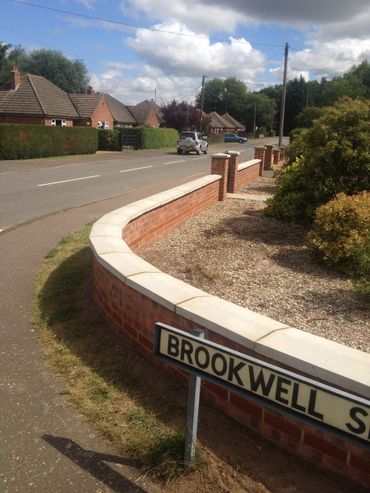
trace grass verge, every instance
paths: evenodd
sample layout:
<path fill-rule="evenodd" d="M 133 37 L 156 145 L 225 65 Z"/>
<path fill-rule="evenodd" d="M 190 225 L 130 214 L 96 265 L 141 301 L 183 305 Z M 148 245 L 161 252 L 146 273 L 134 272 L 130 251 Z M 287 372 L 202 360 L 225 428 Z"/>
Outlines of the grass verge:
<path fill-rule="evenodd" d="M 35 324 L 48 361 L 65 378 L 66 384 L 65 392 L 73 402 L 115 446 L 120 453 L 134 460 L 136 465 L 165 481 L 169 481 L 201 465 L 200 461 L 190 468 L 185 468 L 183 462 L 186 396 L 183 389 L 178 383 L 167 378 L 134 349 L 126 347 L 120 338 L 100 319 L 92 299 L 92 253 L 88 245 L 88 236 L 92 226 L 88 225 L 81 231 L 65 238 L 45 257 L 45 262 L 37 277 L 34 313 Z M 181 404 L 174 404 L 173 395 L 180 397 Z"/>

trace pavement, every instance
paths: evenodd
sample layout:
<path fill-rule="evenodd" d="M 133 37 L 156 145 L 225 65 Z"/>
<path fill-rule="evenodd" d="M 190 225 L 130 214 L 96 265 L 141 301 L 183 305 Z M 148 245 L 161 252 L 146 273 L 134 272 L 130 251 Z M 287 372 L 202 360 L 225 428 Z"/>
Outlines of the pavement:
<path fill-rule="evenodd" d="M 53 492 L 83 493 L 122 492 L 156 492 L 161 491 L 146 479 L 136 480 L 140 474 L 125 457 L 120 456 L 74 407 L 64 395 L 65 382 L 46 363 L 32 323 L 32 310 L 35 275 L 42 264 L 45 256 L 63 237 L 82 228 L 85 224 L 116 208 L 144 197 L 172 187 L 189 180 L 185 178 L 150 186 L 112 198 L 50 215 L 21 226 L 0 235 L 1 266 L 0 287 L 0 399 L 1 405 L 0 428 L 0 489 L 1 493 L 30 492 L 46 493 Z"/>

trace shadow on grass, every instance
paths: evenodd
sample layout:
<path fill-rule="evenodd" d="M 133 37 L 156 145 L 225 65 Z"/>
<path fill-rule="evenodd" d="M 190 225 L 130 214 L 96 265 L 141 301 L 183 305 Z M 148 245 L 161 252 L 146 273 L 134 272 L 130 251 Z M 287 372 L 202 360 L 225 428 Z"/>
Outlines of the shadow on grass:
<path fill-rule="evenodd" d="M 164 405 L 167 410 L 173 411 L 168 401 L 168 394 L 161 389 L 161 393 L 153 395 L 151 372 L 161 373 L 157 369 L 152 367 L 144 356 L 133 348 L 125 346 L 125 342 L 101 319 L 93 299 L 93 280 L 92 253 L 89 247 L 85 247 L 65 260 L 55 269 L 50 273 L 39 295 L 39 304 L 42 319 L 53 333 L 55 338 L 67 346 L 70 351 L 107 382 L 136 400 L 137 398 L 143 406 L 155 412 L 162 410 Z M 169 379 L 171 389 L 177 392 L 183 387 L 176 381 Z M 148 371 L 147 378 L 141 381 L 143 374 Z"/>
<path fill-rule="evenodd" d="M 88 397 L 97 405 L 110 406 L 109 396 L 111 386 L 119 390 L 123 396 L 119 404 L 123 406 L 125 396 L 129 396 L 137 407 L 126 412 L 126 423 L 118 423 L 116 427 L 134 427 L 135 432 L 143 437 L 141 444 L 133 449 L 129 444 L 118 441 L 106 428 L 107 422 L 115 416 L 98 415 L 94 421 L 111 439 L 121 453 L 127 458 L 107 457 L 101 454 L 84 450 L 77 444 L 65 438 L 45 435 L 44 440 L 116 491 L 124 491 L 126 480 L 101 461 L 131 463 L 142 465 L 147 460 L 146 469 L 153 470 L 158 478 L 174 479 L 184 470 L 182 466 L 183 437 L 178 431 L 184 428 L 186 409 L 186 391 L 180 384 L 166 375 L 135 350 L 127 347 L 121 338 L 101 320 L 93 301 L 92 253 L 87 246 L 71 255 L 50 271 L 38 297 L 41 318 L 54 339 L 60 345 L 56 352 L 59 359 L 63 357 L 65 347 L 99 378 L 99 382 L 91 386 Z M 206 462 L 210 461 L 201 483 L 208 482 L 210 487 L 203 491 L 221 491 L 226 477 L 230 482 L 228 491 L 266 491 L 250 484 L 252 478 L 269 488 L 271 492 L 278 492 L 293 485 L 302 493 L 308 493 L 317 490 L 327 493 L 338 493 L 363 491 L 355 486 L 307 464 L 299 458 L 280 449 L 258 435 L 203 404 L 200 411 L 199 435 Z M 84 370 L 72 368 L 70 374 L 62 368 L 58 368 L 66 377 L 68 386 L 72 387 Z M 188 480 L 181 478 L 183 488 L 178 491 L 198 491 L 196 482 L 198 476 L 191 475 Z M 172 427 L 173 434 L 163 434 L 154 439 L 150 437 L 151 428 L 164 425 Z M 156 421 L 148 419 L 148 415 L 154 417 Z M 150 460 L 157 461 L 154 467 Z M 240 471 L 239 477 L 235 471 Z"/>

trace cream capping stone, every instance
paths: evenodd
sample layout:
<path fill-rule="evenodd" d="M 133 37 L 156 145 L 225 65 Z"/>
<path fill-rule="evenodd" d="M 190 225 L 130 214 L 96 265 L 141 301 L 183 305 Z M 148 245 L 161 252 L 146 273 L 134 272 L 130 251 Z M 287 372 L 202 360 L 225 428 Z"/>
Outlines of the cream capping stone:
<path fill-rule="evenodd" d="M 158 270 L 133 253 L 122 239 L 122 229 L 131 220 L 148 211 L 149 202 L 154 209 L 222 178 L 218 175 L 209 175 L 192 182 L 160 193 L 149 198 L 120 208 L 104 216 L 94 224 L 90 236 L 90 242 L 97 260 L 114 275 L 130 286 L 169 309 L 226 337 L 280 363 L 288 365 L 298 370 L 368 398 L 370 394 L 370 354 L 353 349 L 294 328 L 288 327 L 274 320 L 210 295 L 168 275 Z M 228 157 L 228 155 L 220 153 L 215 157 Z"/>

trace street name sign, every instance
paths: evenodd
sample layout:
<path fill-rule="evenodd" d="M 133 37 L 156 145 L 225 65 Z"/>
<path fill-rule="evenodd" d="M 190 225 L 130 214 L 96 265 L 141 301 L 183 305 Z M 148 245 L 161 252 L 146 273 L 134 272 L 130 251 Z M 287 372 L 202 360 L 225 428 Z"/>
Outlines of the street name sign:
<path fill-rule="evenodd" d="M 370 447 L 370 400 L 359 397 L 260 360 L 192 335 L 158 322 L 155 327 L 155 337 L 154 354 L 166 362 L 177 366 L 197 376 L 208 380 L 266 406 L 310 423 L 321 429 L 326 429 L 350 439 L 366 447 Z"/>

